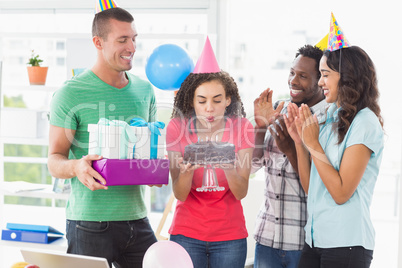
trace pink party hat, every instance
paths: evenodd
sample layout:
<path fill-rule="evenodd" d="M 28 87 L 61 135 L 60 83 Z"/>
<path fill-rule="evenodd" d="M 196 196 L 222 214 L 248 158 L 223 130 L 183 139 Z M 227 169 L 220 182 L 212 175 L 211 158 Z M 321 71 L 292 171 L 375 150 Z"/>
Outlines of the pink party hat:
<path fill-rule="evenodd" d="M 342 30 L 335 18 L 332 12 L 331 13 L 330 30 L 328 40 L 328 50 L 333 51 L 343 48 L 349 47 L 351 45 L 350 44 L 346 38 L 345 38 Z"/>
<path fill-rule="evenodd" d="M 118 7 L 118 6 L 115 1 L 111 0 L 96 0 L 95 14 L 96 14 L 105 10 L 113 8 Z"/>
<path fill-rule="evenodd" d="M 193 73 L 216 73 L 221 71 L 218 64 L 214 53 L 210 42 L 209 38 L 207 37 L 203 50 L 200 57 L 199 58 L 193 71 Z"/>

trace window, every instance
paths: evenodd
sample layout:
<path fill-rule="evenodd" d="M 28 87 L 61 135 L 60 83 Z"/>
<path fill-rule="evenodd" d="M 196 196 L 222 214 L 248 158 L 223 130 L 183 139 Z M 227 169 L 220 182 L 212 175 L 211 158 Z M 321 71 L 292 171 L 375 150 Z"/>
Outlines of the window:
<path fill-rule="evenodd" d="M 57 57 L 56 60 L 56 65 L 60 66 L 64 66 L 65 64 L 65 58 L 59 57 Z"/>
<path fill-rule="evenodd" d="M 61 51 L 65 50 L 65 42 L 61 41 L 57 41 L 56 44 L 56 50 L 63 50 Z"/>

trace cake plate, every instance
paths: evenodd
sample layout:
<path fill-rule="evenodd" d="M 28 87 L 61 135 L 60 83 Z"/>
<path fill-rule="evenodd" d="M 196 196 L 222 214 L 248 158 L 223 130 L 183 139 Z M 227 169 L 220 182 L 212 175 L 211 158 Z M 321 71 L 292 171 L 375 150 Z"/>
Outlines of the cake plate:
<path fill-rule="evenodd" d="M 218 183 L 216 172 L 214 167 L 210 164 L 206 164 L 203 175 L 202 186 L 195 189 L 199 192 L 205 192 L 220 191 L 224 191 L 226 187 L 220 187 Z"/>

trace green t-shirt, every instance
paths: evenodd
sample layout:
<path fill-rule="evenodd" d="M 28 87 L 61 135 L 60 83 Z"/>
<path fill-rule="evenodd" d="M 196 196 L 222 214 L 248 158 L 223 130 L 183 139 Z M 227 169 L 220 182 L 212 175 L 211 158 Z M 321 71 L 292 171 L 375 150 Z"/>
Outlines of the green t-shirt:
<path fill-rule="evenodd" d="M 50 114 L 50 124 L 59 127 L 76 130 L 75 136 L 70 149 L 69 159 L 79 159 L 88 153 L 88 147 L 89 133 L 87 129 L 88 124 L 96 124 L 100 118 L 106 118 L 110 120 L 120 120 L 128 122 L 134 117 L 139 117 L 148 122 L 155 121 L 156 107 L 154 92 L 150 83 L 126 72 L 129 81 L 128 85 L 121 89 L 110 86 L 101 80 L 90 70 L 86 70 L 85 72 L 67 81 L 54 95 L 51 103 Z M 144 201 L 144 194 L 145 186 L 134 185 L 130 186 L 111 186 L 106 190 L 92 191 L 85 186 L 76 177 L 71 179 L 72 190 L 67 204 L 66 213 L 67 219 L 73 220 L 96 221 L 120 221 L 140 219 L 146 217 L 147 213 Z"/>

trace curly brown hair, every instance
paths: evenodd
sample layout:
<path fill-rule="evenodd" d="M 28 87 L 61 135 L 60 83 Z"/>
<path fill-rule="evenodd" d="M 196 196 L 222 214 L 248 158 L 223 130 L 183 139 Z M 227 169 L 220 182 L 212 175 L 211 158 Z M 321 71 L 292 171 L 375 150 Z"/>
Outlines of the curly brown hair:
<path fill-rule="evenodd" d="M 224 116 L 227 117 L 245 117 L 246 115 L 239 93 L 237 85 L 233 78 L 225 71 L 223 71 L 216 73 L 190 73 L 187 77 L 183 82 L 174 100 L 174 106 L 171 118 L 183 117 L 189 119 L 193 118 L 195 115 L 193 104 L 194 94 L 197 88 L 203 83 L 213 81 L 217 81 L 221 83 L 225 89 L 225 93 L 226 97 L 230 97 L 231 101 L 230 105 L 226 108 Z"/>
<path fill-rule="evenodd" d="M 372 61 L 366 52 L 358 46 L 353 46 L 330 52 L 328 50 L 324 52 L 324 56 L 327 57 L 327 65 L 333 70 L 340 73 L 340 79 L 338 83 L 338 100 L 339 104 L 342 108 L 338 113 L 340 119 L 337 125 L 334 125 L 334 131 L 338 131 L 338 143 L 342 142 L 353 120 L 358 112 L 366 107 L 373 111 L 378 118 L 382 127 L 383 125 L 383 120 L 380 107 L 378 103 L 379 97 L 378 82 L 375 67 Z"/>

